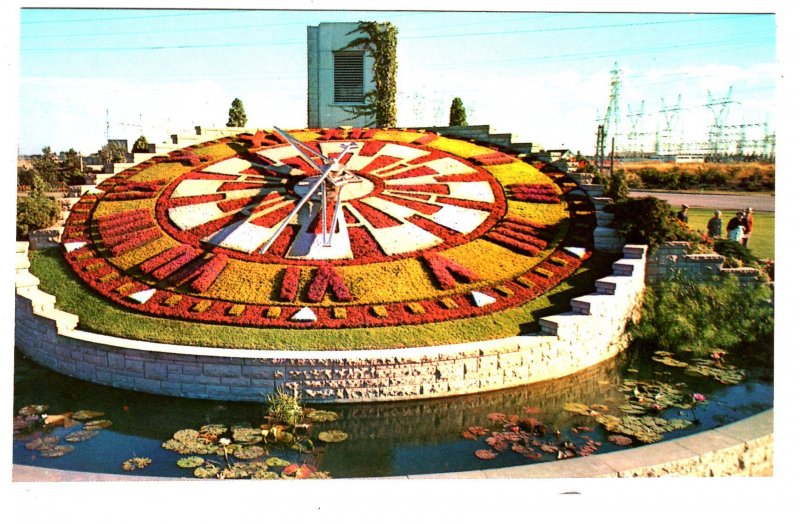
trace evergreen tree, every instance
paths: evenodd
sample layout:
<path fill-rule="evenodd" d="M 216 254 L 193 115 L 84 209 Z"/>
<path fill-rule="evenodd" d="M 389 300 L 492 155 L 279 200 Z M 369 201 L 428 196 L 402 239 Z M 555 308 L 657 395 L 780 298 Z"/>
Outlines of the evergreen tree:
<path fill-rule="evenodd" d="M 132 153 L 148 153 L 148 141 L 146 137 L 142 134 L 135 142 L 132 148 Z"/>
<path fill-rule="evenodd" d="M 226 126 L 231 127 L 243 127 L 246 125 L 247 119 L 243 103 L 240 99 L 236 98 L 232 101 L 229 111 L 229 117 Z"/>
<path fill-rule="evenodd" d="M 31 190 L 28 197 L 17 199 L 16 226 L 16 236 L 18 240 L 26 240 L 30 232 L 49 227 L 55 223 L 59 215 L 59 210 L 57 202 L 45 194 L 45 183 L 35 170 L 32 175 Z"/>
<path fill-rule="evenodd" d="M 450 108 L 449 121 L 449 126 L 467 126 L 467 118 L 465 109 L 462 101 L 459 97 L 455 97 L 452 101 Z"/>

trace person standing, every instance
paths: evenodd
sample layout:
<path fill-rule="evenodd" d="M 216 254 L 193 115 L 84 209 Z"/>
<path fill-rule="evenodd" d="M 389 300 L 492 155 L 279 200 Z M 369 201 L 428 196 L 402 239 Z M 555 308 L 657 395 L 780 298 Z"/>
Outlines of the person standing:
<path fill-rule="evenodd" d="M 728 234 L 728 239 L 736 242 L 741 243 L 744 230 L 743 219 L 743 212 L 739 211 L 728 223 L 726 227 L 726 230 Z"/>
<path fill-rule="evenodd" d="M 677 214 L 677 219 L 682 222 L 684 223 L 688 223 L 688 210 L 689 206 L 685 204 L 681 205 L 681 209 Z"/>
<path fill-rule="evenodd" d="M 749 207 L 744 211 L 743 220 L 744 233 L 742 241 L 743 245 L 747 247 L 752 234 L 753 228 L 753 209 Z"/>
<path fill-rule="evenodd" d="M 707 226 L 707 232 L 709 237 L 714 238 L 720 238 L 722 231 L 722 223 L 721 212 L 718 210 L 716 210 L 713 217 L 708 221 Z"/>

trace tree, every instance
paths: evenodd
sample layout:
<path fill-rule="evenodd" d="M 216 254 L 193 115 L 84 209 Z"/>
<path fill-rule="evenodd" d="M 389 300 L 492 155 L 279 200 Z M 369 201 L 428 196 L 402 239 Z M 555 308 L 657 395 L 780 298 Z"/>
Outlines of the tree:
<path fill-rule="evenodd" d="M 82 162 L 79 153 L 72 148 L 62 154 L 64 159 L 59 167 L 59 180 L 62 185 L 68 185 L 74 182 L 82 181 Z"/>
<path fill-rule="evenodd" d="M 345 46 L 343 49 L 362 48 L 374 59 L 373 70 L 375 81 L 375 89 L 365 94 L 365 106 L 345 109 L 355 118 L 359 116 L 371 117 L 375 127 L 395 127 L 397 119 L 396 110 L 396 77 L 397 63 L 396 59 L 397 39 L 397 29 L 389 22 L 378 23 L 361 21 L 355 29 L 348 34 L 359 32 L 367 35 L 355 39 Z"/>
<path fill-rule="evenodd" d="M 243 127 L 246 125 L 247 119 L 243 103 L 240 99 L 236 98 L 232 101 L 229 111 L 229 117 L 226 126 L 231 127 Z"/>
<path fill-rule="evenodd" d="M 36 171 L 41 178 L 42 186 L 48 188 L 55 188 L 60 187 L 59 166 L 56 160 L 56 156 L 49 146 L 43 148 L 41 157 L 33 159 L 32 163 L 34 171 Z"/>
<path fill-rule="evenodd" d="M 45 184 L 40 175 L 34 170 L 32 177 L 31 186 L 31 190 L 28 197 L 17 199 L 16 234 L 18 240 L 25 240 L 31 231 L 46 228 L 54 224 L 59 216 L 59 207 L 55 200 L 45 195 Z"/>
<path fill-rule="evenodd" d="M 132 150 L 133 153 L 147 153 L 149 148 L 148 142 L 147 138 L 142 134 L 135 142 L 133 145 Z"/>
<path fill-rule="evenodd" d="M 615 202 L 627 199 L 629 191 L 624 170 L 619 168 L 614 170 L 609 179 L 608 184 L 605 190 L 605 196 L 609 197 Z"/>
<path fill-rule="evenodd" d="M 115 142 L 110 142 L 101 148 L 99 154 L 101 161 L 105 164 L 123 162 L 125 161 L 127 151 L 122 146 Z"/>
<path fill-rule="evenodd" d="M 462 101 L 459 97 L 455 97 L 452 101 L 450 108 L 449 122 L 449 126 L 467 126 L 467 118 L 465 109 Z"/>

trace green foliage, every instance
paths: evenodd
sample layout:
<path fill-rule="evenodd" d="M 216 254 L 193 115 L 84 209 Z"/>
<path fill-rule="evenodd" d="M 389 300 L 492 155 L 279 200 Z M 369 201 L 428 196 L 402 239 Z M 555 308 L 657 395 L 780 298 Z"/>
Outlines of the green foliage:
<path fill-rule="evenodd" d="M 122 146 L 115 142 L 111 142 L 103 146 L 99 152 L 100 159 L 104 164 L 125 162 L 127 151 Z"/>
<path fill-rule="evenodd" d="M 243 127 L 246 125 L 247 119 L 243 103 L 240 99 L 236 98 L 232 101 L 226 126 L 231 127 Z"/>
<path fill-rule="evenodd" d="M 669 204 L 663 200 L 652 197 L 626 199 L 608 205 L 603 209 L 615 215 L 612 226 L 624 236 L 629 243 L 646 244 L 651 247 L 670 241 L 689 241 L 696 242 L 700 240 L 700 235 L 690 230 L 687 226 L 676 219 Z"/>
<path fill-rule="evenodd" d="M 774 310 L 771 302 L 772 290 L 768 285 L 760 283 L 741 285 L 736 277 L 728 277 L 709 282 L 696 282 L 679 276 L 671 280 L 647 289 L 639 321 L 628 326 L 634 346 L 648 347 L 668 351 L 691 350 L 698 353 L 710 352 L 717 349 L 730 350 L 745 348 L 752 350 L 753 345 L 766 346 L 771 345 L 774 331 Z"/>
<path fill-rule="evenodd" d="M 629 191 L 625 175 L 625 172 L 621 167 L 612 173 L 608 181 L 605 192 L 605 196 L 609 197 L 615 202 L 627 199 Z"/>
<path fill-rule="evenodd" d="M 465 109 L 462 101 L 459 97 L 455 97 L 452 101 L 450 108 L 449 119 L 449 126 L 467 126 L 467 118 Z"/>
<path fill-rule="evenodd" d="M 714 251 L 719 254 L 725 256 L 725 267 L 735 267 L 752 266 L 757 264 L 758 260 L 747 247 L 743 246 L 741 243 L 725 239 L 719 239 L 714 242 Z"/>
<path fill-rule="evenodd" d="M 267 397 L 267 415 L 271 417 L 276 422 L 294 425 L 302 421 L 304 415 L 302 406 L 295 396 L 281 390 L 277 390 Z"/>
<path fill-rule="evenodd" d="M 36 230 L 46 228 L 52 226 L 57 220 L 59 216 L 59 207 L 55 200 L 45 195 L 44 190 L 44 183 L 39 175 L 34 172 L 32 176 L 31 189 L 29 196 L 17 200 L 16 230 L 16 238 L 19 240 L 26 240 L 30 232 Z"/>
<path fill-rule="evenodd" d="M 396 80 L 397 62 L 396 58 L 397 44 L 397 29 L 391 23 L 385 22 L 381 23 L 361 21 L 355 29 L 348 34 L 363 33 L 367 35 L 357 38 L 350 42 L 344 49 L 358 48 L 364 49 L 374 60 L 373 69 L 375 80 L 375 89 L 368 92 L 365 96 L 365 105 L 346 109 L 355 118 L 361 116 L 372 117 L 372 124 L 378 127 L 395 127 L 397 119 L 396 100 Z"/>
<path fill-rule="evenodd" d="M 149 145 L 147 138 L 142 134 L 135 142 L 132 147 L 132 152 L 137 153 L 147 153 L 149 148 L 148 143 Z"/>

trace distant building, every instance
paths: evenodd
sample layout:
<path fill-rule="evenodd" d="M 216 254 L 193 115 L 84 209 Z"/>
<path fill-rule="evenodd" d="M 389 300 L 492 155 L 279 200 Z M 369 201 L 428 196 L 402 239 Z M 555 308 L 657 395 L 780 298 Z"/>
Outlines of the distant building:
<path fill-rule="evenodd" d="M 365 105 L 365 94 L 375 88 L 373 69 L 374 60 L 365 50 L 355 49 L 342 49 L 363 33 L 349 34 L 357 29 L 358 23 L 323 23 L 317 26 L 308 26 L 307 31 L 308 81 L 307 106 L 309 128 L 328 128 L 346 125 L 353 126 L 366 126 L 371 124 L 369 117 L 355 117 L 346 110 Z"/>

